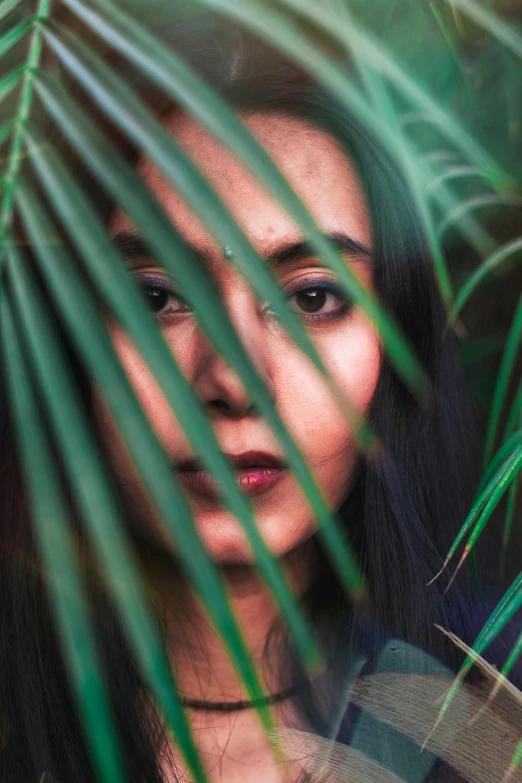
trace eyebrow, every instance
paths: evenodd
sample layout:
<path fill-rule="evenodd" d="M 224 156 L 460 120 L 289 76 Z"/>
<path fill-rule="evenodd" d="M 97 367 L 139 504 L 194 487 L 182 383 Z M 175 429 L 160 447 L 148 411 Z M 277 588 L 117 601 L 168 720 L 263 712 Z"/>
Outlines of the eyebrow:
<path fill-rule="evenodd" d="M 266 263 L 275 268 L 283 265 L 318 256 L 311 242 L 307 241 L 294 241 L 285 243 L 275 250 L 263 257 Z M 352 261 L 369 267 L 372 260 L 372 252 L 368 247 L 343 232 L 333 231 L 331 232 L 322 232 L 322 237 L 329 240 L 337 250 L 349 254 Z M 125 229 L 117 232 L 112 239 L 115 246 L 128 260 L 154 256 L 148 245 L 140 234 L 134 230 Z M 196 254 L 205 264 L 212 261 L 211 254 L 197 249 L 181 237 L 181 240 L 191 252 Z"/>

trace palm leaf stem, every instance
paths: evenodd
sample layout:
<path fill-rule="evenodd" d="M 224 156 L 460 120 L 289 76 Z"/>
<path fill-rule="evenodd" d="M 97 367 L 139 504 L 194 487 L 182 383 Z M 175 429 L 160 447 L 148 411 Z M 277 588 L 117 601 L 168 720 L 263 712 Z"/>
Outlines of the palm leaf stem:
<path fill-rule="evenodd" d="M 13 123 L 13 136 L 8 163 L 4 177 L 4 183 L 2 201 L 0 212 L 0 272 L 2 267 L 7 233 L 12 217 L 12 208 L 18 173 L 22 160 L 23 130 L 29 117 L 32 100 L 34 70 L 38 65 L 41 51 L 43 23 L 49 15 L 51 0 L 39 0 L 36 14 L 29 20 L 24 21 L 22 25 L 28 26 L 23 35 L 32 30 L 27 61 L 25 65 L 18 107 Z M 0 55 L 5 54 L 0 45 Z"/>

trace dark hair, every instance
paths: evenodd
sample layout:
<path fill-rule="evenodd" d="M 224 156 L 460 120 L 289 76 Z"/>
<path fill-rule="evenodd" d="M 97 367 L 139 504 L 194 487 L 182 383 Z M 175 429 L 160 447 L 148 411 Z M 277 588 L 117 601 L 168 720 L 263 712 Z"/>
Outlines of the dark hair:
<path fill-rule="evenodd" d="M 341 143 L 356 165 L 367 195 L 373 226 L 376 293 L 410 341 L 432 385 L 433 395 L 424 407 L 412 397 L 385 357 L 369 416 L 385 448 L 376 459 L 359 458 L 356 481 L 340 512 L 360 560 L 371 591 L 370 634 L 388 633 L 409 640 L 455 668 L 461 657 L 434 627 L 436 621 L 470 643 L 481 624 L 477 616 L 471 628 L 470 590 L 464 577 L 444 596 L 445 578 L 425 586 L 437 571 L 469 509 L 478 476 L 472 455 L 478 452 L 471 405 L 457 361 L 452 333 L 445 333 L 445 311 L 433 265 L 406 182 L 398 166 L 372 135 L 294 64 L 242 30 L 211 16 L 179 18 L 170 31 L 174 47 L 237 109 L 289 113 L 329 132 Z M 32 540 L 29 514 L 5 389 L 0 378 L 0 493 L 3 511 L 0 532 L 0 694 L 3 746 L 0 756 L 0 777 L 9 783 L 38 780 L 45 771 L 54 783 L 89 783 L 94 777 L 68 686 L 61 653 Z M 157 758 L 162 739 L 161 721 L 143 695 L 142 681 L 110 602 L 98 587 L 91 585 L 92 605 L 111 698 L 131 782 L 159 783 L 162 779 Z M 318 544 L 318 580 L 304 598 L 313 613 L 328 651 L 332 683 L 343 669 L 346 645 L 355 621 L 352 608 Z M 94 204 L 105 221 L 112 207 L 110 198 L 72 153 L 56 128 L 51 135 L 89 193 L 97 192 Z M 131 65 L 110 53 L 107 60 L 123 70 L 159 116 L 170 105 Z M 76 375 L 79 390 L 88 409 L 90 382 L 57 318 L 57 325 Z M 310 695 L 303 695 L 299 704 L 321 732 L 329 722 Z M 283 657 L 281 680 L 291 678 L 297 669 L 282 628 L 273 637 L 289 651 Z M 128 159 L 136 159 L 137 151 L 104 124 Z M 94 117 L 98 111 L 83 94 L 80 99 Z"/>

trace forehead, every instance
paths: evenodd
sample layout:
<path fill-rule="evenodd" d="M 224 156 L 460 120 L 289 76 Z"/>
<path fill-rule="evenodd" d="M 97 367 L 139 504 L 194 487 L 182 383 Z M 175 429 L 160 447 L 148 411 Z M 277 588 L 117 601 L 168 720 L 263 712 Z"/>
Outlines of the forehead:
<path fill-rule="evenodd" d="M 323 231 L 343 231 L 362 244 L 371 246 L 369 218 L 363 189 L 351 161 L 335 140 L 323 130 L 310 126 L 305 120 L 285 115 L 266 113 L 241 114 L 242 121 L 268 153 Z M 265 254 L 275 249 L 281 240 L 299 239 L 303 233 L 280 205 L 234 155 L 186 113 L 177 111 L 167 118 L 165 125 L 175 139 L 203 173 L 258 251 Z M 215 248 L 215 242 L 203 223 L 187 205 L 182 197 L 147 157 L 141 157 L 137 169 L 186 241 L 205 251 Z M 128 224 L 124 214 L 116 213 L 112 222 L 113 231 Z"/>

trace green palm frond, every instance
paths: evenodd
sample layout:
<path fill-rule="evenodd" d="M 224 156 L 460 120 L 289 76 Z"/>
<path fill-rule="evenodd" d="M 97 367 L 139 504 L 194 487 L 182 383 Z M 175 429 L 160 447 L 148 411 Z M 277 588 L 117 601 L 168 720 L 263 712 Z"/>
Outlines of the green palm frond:
<path fill-rule="evenodd" d="M 67 518 L 67 512 L 53 465 L 51 453 L 38 412 L 35 390 L 31 384 L 9 302 L 3 290 L 0 290 L 2 335 L 7 362 L 8 376 L 26 467 L 26 478 L 31 487 L 35 516 L 38 520 L 36 529 L 59 627 L 70 666 L 81 717 L 91 744 L 95 765 L 102 781 L 124 782 L 123 764 L 118 751 L 117 734 L 113 725 L 89 623 L 84 588 L 79 577 L 76 556 Z"/>
<path fill-rule="evenodd" d="M 64 0 L 68 6 L 98 33 L 116 46 L 125 55 L 138 63 L 149 76 L 184 106 L 245 163 L 278 199 L 302 228 L 326 265 L 336 273 L 347 294 L 368 314 L 378 327 L 385 345 L 396 368 L 410 388 L 418 392 L 425 382 L 422 371 L 412 353 L 389 318 L 357 280 L 350 268 L 315 224 L 303 205 L 284 180 L 269 157 L 240 122 L 227 108 L 223 101 L 176 57 L 110 2 L 95 0 L 95 5 L 106 12 L 112 24 L 77 0 Z M 259 266 L 247 241 L 236 230 L 233 235 L 238 247 L 238 257 L 246 259 L 241 269 L 248 280 Z M 352 97 L 360 111 L 365 112 L 364 103 L 343 79 L 347 93 L 346 101 L 351 105 Z M 331 67 L 336 78 L 333 84 L 338 84 L 341 77 L 329 61 L 325 59 L 328 86 Z M 229 223 L 221 244 L 228 245 L 234 227 Z M 196 105 L 195 94 L 202 96 Z M 380 126 L 372 123 L 374 131 Z M 273 291 L 269 301 L 277 294 Z M 292 48 L 297 55 L 297 45 Z"/>
<path fill-rule="evenodd" d="M 0 0 L 0 151 L 0 314 L 3 366 L 37 544 L 72 687 L 96 774 L 105 783 L 127 780 L 93 631 L 69 507 L 54 462 L 60 457 L 75 504 L 143 677 L 177 741 L 194 781 L 205 781 L 206 773 L 184 712 L 156 617 L 128 538 L 122 511 L 101 452 L 77 396 L 71 367 L 52 325 L 57 314 L 86 370 L 102 393 L 156 512 L 160 515 L 188 579 L 206 609 L 252 700 L 265 696 L 265 684 L 235 618 L 221 576 L 195 529 L 192 511 L 166 453 L 138 401 L 100 316 L 99 301 L 112 313 L 146 361 L 193 450 L 220 487 L 224 505 L 241 522 L 259 570 L 276 603 L 305 666 L 314 671 L 323 661 L 311 620 L 256 525 L 251 504 L 239 488 L 199 398 L 177 364 L 159 326 L 151 317 L 123 258 L 48 128 L 51 121 L 98 183 L 129 218 L 191 306 L 201 329 L 241 380 L 248 395 L 274 435 L 313 513 L 322 545 L 341 583 L 354 598 L 368 589 L 350 543 L 241 342 L 211 277 L 143 182 L 74 95 L 78 84 L 104 117 L 155 164 L 220 245 L 233 248 L 228 258 L 260 301 L 269 303 L 286 334 L 328 381 L 361 448 L 369 453 L 379 445 L 371 426 L 329 377 L 308 333 L 282 293 L 276 279 L 209 182 L 127 82 L 110 68 L 100 50 L 109 47 L 125 58 L 170 100 L 183 107 L 240 160 L 279 202 L 352 301 L 376 326 L 388 361 L 413 395 L 422 402 L 429 386 L 423 367 L 393 318 L 368 291 L 262 147 L 214 88 L 143 22 L 143 10 L 169 19 L 177 2 L 129 0 Z M 487 220 L 500 211 L 521 206 L 522 166 L 502 150 L 503 140 L 472 128 L 484 91 L 479 81 L 490 52 L 500 52 L 511 87 L 503 118 L 513 139 L 522 120 L 513 94 L 522 87 L 522 67 L 510 67 L 522 57 L 522 35 L 494 11 L 472 0 L 451 0 L 424 8 L 410 2 L 376 2 L 382 13 L 370 12 L 365 2 L 298 0 L 194 0 L 194 5 L 234 21 L 294 60 L 395 156 L 409 186 L 448 309 L 447 327 L 460 334 L 461 320 L 492 278 L 512 274 L 522 237 L 498 238 Z M 522 298 L 514 306 L 489 404 L 483 475 L 471 509 L 447 555 L 444 568 L 467 537 L 462 564 L 503 498 L 507 495 L 502 548 L 505 553 L 515 520 L 522 458 L 522 384 L 518 376 L 522 335 Z M 443 51 L 452 87 L 470 116 L 458 117 L 433 63 L 420 68 L 415 52 L 401 51 L 403 35 L 413 17 L 422 47 L 428 40 Z M 472 653 L 479 656 L 522 607 L 522 578 L 517 577 L 475 641 Z M 478 260 L 463 276 L 446 249 L 456 235 L 474 251 Z M 475 73 L 467 67 L 464 40 L 468 24 L 485 37 Z M 438 714 L 441 721 L 474 659 L 470 653 Z M 520 636 L 501 672 L 507 677 L 522 652 Z M 272 709 L 257 708 L 266 732 L 275 729 Z M 64 21 L 63 10 L 90 32 L 84 39 Z M 327 54 L 321 40 L 335 44 L 341 58 Z M 49 297 L 43 298 L 35 279 L 44 280 Z M 72 254 L 80 258 L 88 288 Z M 522 748 L 513 758 L 513 770 L 522 758 Z"/>

